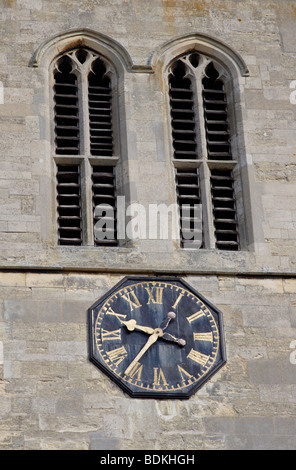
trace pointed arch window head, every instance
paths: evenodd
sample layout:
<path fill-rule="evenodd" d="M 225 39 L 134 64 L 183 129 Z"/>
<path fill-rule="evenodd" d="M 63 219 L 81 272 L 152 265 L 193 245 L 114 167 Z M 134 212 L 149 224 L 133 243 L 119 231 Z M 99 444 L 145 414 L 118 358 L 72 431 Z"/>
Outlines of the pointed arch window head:
<path fill-rule="evenodd" d="M 232 160 L 230 140 L 231 137 L 228 122 L 228 116 L 227 99 L 223 82 L 219 77 L 219 73 L 211 61 L 205 70 L 205 75 L 202 81 L 202 90 L 205 124 L 205 128 L 207 144 L 208 159 L 213 160 Z"/>
<path fill-rule="evenodd" d="M 196 237 L 188 238 L 182 229 L 182 195 L 186 190 L 187 198 L 187 203 L 193 206 L 198 200 L 202 207 L 202 234 L 199 248 L 215 248 L 219 250 L 232 250 L 236 251 L 240 249 L 234 173 L 234 169 L 237 163 L 231 143 L 233 130 L 230 125 L 231 112 L 227 103 L 231 100 L 231 89 L 225 85 L 230 83 L 230 78 L 224 68 L 210 57 L 193 51 L 189 51 L 173 61 L 168 69 L 169 99 L 171 126 L 171 138 L 176 179 L 176 190 L 180 213 L 180 232 L 181 246 L 185 248 L 196 248 Z M 180 174 L 186 175 L 187 181 L 180 184 Z"/>
<path fill-rule="evenodd" d="M 54 135 L 56 170 L 56 178 L 58 241 L 59 245 L 76 245 L 117 246 L 116 229 L 116 165 L 118 161 L 118 138 L 114 138 L 114 125 L 116 128 L 116 74 L 112 64 L 92 50 L 82 47 L 66 52 L 56 60 L 53 67 Z M 97 204 L 101 204 L 100 210 L 97 210 Z"/>
<path fill-rule="evenodd" d="M 113 134 L 112 111 L 112 95 L 110 74 L 111 70 L 110 66 L 106 67 L 102 59 L 94 52 L 81 48 L 65 54 L 56 63 L 54 68 L 55 132 L 56 153 L 60 155 L 76 155 L 82 153 L 98 156 L 113 156 Z"/>
<path fill-rule="evenodd" d="M 78 92 L 78 84 L 76 75 L 72 71 L 72 64 L 70 58 L 67 56 L 63 56 L 56 65 L 54 76 L 55 80 L 54 88 L 55 112 L 55 137 L 56 153 L 62 155 L 72 154 L 76 155 L 79 154 L 80 146 L 79 119 Z"/>
<path fill-rule="evenodd" d="M 170 90 L 170 98 L 172 130 L 172 134 L 174 150 L 174 158 L 178 159 L 197 158 L 196 131 L 196 119 L 194 105 L 194 93 L 192 87 L 191 79 L 186 76 L 186 65 L 183 61 L 179 60 L 173 65 L 169 76 Z"/>
<path fill-rule="evenodd" d="M 111 80 L 106 74 L 106 68 L 100 58 L 97 58 L 93 63 L 90 71 L 88 75 L 88 95 L 89 115 L 90 151 L 91 155 L 113 156 L 113 140 L 112 117 L 112 107 L 111 84 Z"/>

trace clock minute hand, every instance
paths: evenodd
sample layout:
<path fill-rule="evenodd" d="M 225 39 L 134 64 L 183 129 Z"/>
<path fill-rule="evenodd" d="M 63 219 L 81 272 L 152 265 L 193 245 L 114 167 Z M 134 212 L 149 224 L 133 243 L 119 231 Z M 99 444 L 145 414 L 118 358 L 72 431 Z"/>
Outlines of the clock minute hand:
<path fill-rule="evenodd" d="M 162 332 L 157 329 L 148 339 L 145 345 L 144 346 L 137 355 L 127 368 L 124 373 L 125 375 L 129 375 L 129 374 L 135 365 L 139 360 L 145 353 L 150 347 L 153 344 L 157 341 Z"/>
<path fill-rule="evenodd" d="M 128 321 L 122 321 L 122 323 L 126 326 L 129 331 L 133 331 L 136 329 L 144 332 L 151 335 L 156 331 L 153 328 L 139 325 L 137 325 L 136 320 L 132 319 Z"/>
<path fill-rule="evenodd" d="M 167 316 L 162 322 L 160 326 L 160 329 L 161 327 L 163 331 L 167 328 L 169 324 L 172 319 L 176 318 L 176 314 L 172 311 L 168 313 Z"/>

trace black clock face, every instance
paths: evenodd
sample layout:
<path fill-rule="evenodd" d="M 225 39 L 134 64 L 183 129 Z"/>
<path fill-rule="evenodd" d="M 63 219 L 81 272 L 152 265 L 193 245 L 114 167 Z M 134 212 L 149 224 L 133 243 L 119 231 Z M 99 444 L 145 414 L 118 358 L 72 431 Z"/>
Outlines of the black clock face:
<path fill-rule="evenodd" d="M 110 292 L 92 306 L 89 310 L 90 336 L 90 360 L 100 368 L 124 390 L 133 397 L 188 398 L 225 363 L 225 357 L 221 313 L 205 299 L 182 280 L 141 278 L 125 278 Z"/>

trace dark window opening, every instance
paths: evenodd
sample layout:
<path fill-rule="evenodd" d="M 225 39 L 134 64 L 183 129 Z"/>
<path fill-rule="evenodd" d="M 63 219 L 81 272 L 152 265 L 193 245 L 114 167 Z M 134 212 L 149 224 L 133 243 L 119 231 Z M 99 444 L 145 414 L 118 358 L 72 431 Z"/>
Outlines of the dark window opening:
<path fill-rule="evenodd" d="M 172 132 L 174 155 L 174 159 L 193 159 L 197 158 L 197 154 L 195 134 L 195 120 L 193 96 L 191 81 L 187 78 L 185 78 L 185 71 L 184 64 L 180 61 L 178 61 L 173 69 L 169 79 L 169 85 Z"/>
<path fill-rule="evenodd" d="M 208 158 L 210 160 L 231 160 L 232 158 L 230 142 L 230 135 L 228 125 L 226 95 L 224 89 L 224 85 L 222 81 L 218 79 L 219 74 L 211 62 L 206 69 L 206 77 L 202 80 L 204 113 L 207 144 Z"/>
<path fill-rule="evenodd" d="M 57 173 L 56 177 L 57 181 L 57 201 L 58 223 L 58 241 L 60 245 L 82 245 L 82 225 L 81 208 L 80 173 L 80 165 L 57 165 Z"/>
<path fill-rule="evenodd" d="M 94 166 L 92 169 L 92 196 L 94 220 L 94 237 L 96 246 L 118 246 L 117 235 L 117 224 L 116 201 L 115 167 L 109 166 Z"/>
<path fill-rule="evenodd" d="M 169 97 L 173 153 L 176 176 L 176 193 L 180 216 L 181 238 L 181 247 L 188 247 L 191 233 L 199 234 L 199 243 L 194 244 L 196 248 L 215 248 L 221 250 L 240 250 L 233 172 L 232 171 L 236 162 L 233 158 L 231 146 L 231 136 L 228 117 L 227 95 L 223 78 L 225 73 L 221 73 L 222 68 L 208 57 L 199 55 L 196 51 L 189 51 L 186 55 L 180 57 L 170 66 L 168 79 L 169 83 Z M 182 207 L 193 207 L 195 203 L 200 206 L 199 227 L 193 223 L 198 217 L 191 211 L 183 213 Z M 206 217 L 205 222 L 206 226 L 202 226 L 201 204 L 204 205 L 204 214 L 212 213 L 210 217 Z M 193 163 L 184 160 L 199 160 L 198 167 Z M 185 222 L 185 231 L 181 229 Z"/>
<path fill-rule="evenodd" d="M 54 80 L 53 92 L 54 102 L 54 120 L 56 164 L 56 182 L 58 241 L 58 245 L 82 245 L 91 243 L 97 246 L 117 246 L 117 228 L 115 166 L 107 166 L 114 163 L 114 143 L 112 115 L 114 67 L 93 51 L 86 48 L 78 48 L 67 52 L 55 62 L 53 70 Z M 86 232 L 93 226 L 93 233 Z"/>
<path fill-rule="evenodd" d="M 92 69 L 88 77 L 88 92 L 89 114 L 90 138 L 90 147 L 92 155 L 101 156 L 113 156 L 113 138 L 112 127 L 111 86 L 110 79 L 105 76 L 106 72 L 106 68 L 101 60 L 97 59 L 92 65 Z"/>
<path fill-rule="evenodd" d="M 195 248 L 201 248 L 203 239 L 202 231 L 201 208 L 199 177 L 197 170 L 183 169 L 176 169 L 176 178 L 177 200 L 179 208 L 180 235 L 181 243 L 181 247 L 186 248 L 190 247 Z"/>
<path fill-rule="evenodd" d="M 54 95 L 55 105 L 54 109 L 55 115 L 55 133 L 56 153 L 62 155 L 77 155 L 79 152 L 79 120 L 78 97 L 77 78 L 72 72 L 72 67 L 70 59 L 65 55 L 58 64 L 58 69 L 55 74 Z"/>
<path fill-rule="evenodd" d="M 232 250 L 237 251 L 239 248 L 239 236 L 238 231 L 236 207 L 233 183 L 234 182 L 232 172 L 228 170 L 211 170 L 211 189 L 213 212 L 214 225 L 215 229 L 216 245 L 217 248 L 223 250 Z"/>

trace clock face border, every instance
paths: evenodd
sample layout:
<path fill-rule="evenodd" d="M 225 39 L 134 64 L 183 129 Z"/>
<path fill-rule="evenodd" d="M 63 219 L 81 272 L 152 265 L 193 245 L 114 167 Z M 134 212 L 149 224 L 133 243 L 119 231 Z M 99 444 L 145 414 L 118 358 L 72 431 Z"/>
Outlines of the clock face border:
<path fill-rule="evenodd" d="M 224 366 L 227 361 L 224 333 L 223 318 L 222 312 L 182 278 L 178 277 L 159 276 L 155 277 L 145 276 L 125 276 L 93 304 L 88 310 L 89 360 L 115 383 L 126 393 L 131 397 L 136 398 L 165 399 L 188 399 L 202 387 L 220 368 Z M 123 288 L 142 282 L 149 282 L 178 283 L 195 296 L 207 307 L 217 315 L 217 327 L 219 335 L 219 344 L 220 360 L 214 365 L 200 378 L 196 384 L 192 385 L 190 389 L 175 391 L 166 390 L 160 391 L 151 390 L 147 391 L 140 390 L 132 384 L 129 384 L 115 374 L 106 366 L 104 362 L 99 360 L 96 354 L 95 327 L 95 321 L 93 317 L 94 310 L 102 307 L 107 300 L 118 291 Z"/>

